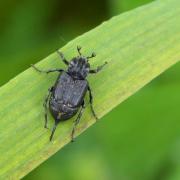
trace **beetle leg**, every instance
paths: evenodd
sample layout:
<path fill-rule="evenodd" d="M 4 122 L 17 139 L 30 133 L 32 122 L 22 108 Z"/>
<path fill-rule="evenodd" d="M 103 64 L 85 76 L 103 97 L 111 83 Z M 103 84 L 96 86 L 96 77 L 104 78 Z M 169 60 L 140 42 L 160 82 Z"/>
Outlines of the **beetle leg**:
<path fill-rule="evenodd" d="M 80 111 L 75 121 L 74 122 L 72 131 L 71 136 L 71 142 L 74 142 L 74 135 L 76 126 L 78 125 L 82 116 L 83 112 L 85 108 L 85 104 L 83 99 L 83 103 L 82 103 Z"/>
<path fill-rule="evenodd" d="M 89 95 L 90 101 L 90 105 L 92 113 L 94 116 L 97 121 L 98 119 L 98 118 L 94 110 L 93 105 L 93 99 L 92 92 L 90 86 L 88 86 Z"/>
<path fill-rule="evenodd" d="M 63 72 L 65 70 L 61 69 L 55 69 L 45 70 L 41 70 L 39 69 L 34 65 L 32 63 L 31 67 L 32 67 L 37 71 L 41 73 L 48 73 L 46 74 L 53 72 Z"/>
<path fill-rule="evenodd" d="M 47 128 L 48 130 L 47 124 L 48 118 L 47 120 L 48 116 L 47 118 L 48 112 L 48 104 L 47 104 L 49 100 L 49 99 L 54 87 L 51 87 L 49 90 L 47 97 L 46 97 L 43 105 L 45 109 L 45 123 L 44 128 Z"/>
<path fill-rule="evenodd" d="M 67 65 L 69 65 L 69 63 L 64 56 L 63 53 L 57 50 L 57 52 L 61 58 L 62 61 Z"/>
<path fill-rule="evenodd" d="M 51 141 L 54 135 L 54 133 L 59 122 L 57 121 L 55 121 L 53 128 L 51 133 L 50 140 Z"/>
<path fill-rule="evenodd" d="M 108 63 L 106 62 L 102 65 L 97 67 L 97 69 L 93 69 L 88 72 L 92 74 L 93 74 L 97 73 L 103 69 L 103 67 Z"/>

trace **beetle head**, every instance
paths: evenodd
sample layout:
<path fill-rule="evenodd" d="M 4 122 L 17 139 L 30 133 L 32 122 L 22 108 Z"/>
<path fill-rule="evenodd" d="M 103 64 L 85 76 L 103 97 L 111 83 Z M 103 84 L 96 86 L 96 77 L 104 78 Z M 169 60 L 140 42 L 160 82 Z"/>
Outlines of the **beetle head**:
<path fill-rule="evenodd" d="M 89 72 L 90 68 L 90 64 L 88 62 L 89 57 L 78 56 L 78 57 L 73 58 L 70 62 L 68 68 L 68 72 L 73 78 L 78 79 L 85 79 L 87 76 Z"/>

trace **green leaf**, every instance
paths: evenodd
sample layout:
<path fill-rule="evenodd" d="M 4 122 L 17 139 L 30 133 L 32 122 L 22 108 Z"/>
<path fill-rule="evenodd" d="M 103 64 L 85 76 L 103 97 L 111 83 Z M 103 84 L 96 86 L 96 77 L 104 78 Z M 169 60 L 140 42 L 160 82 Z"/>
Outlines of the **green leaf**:
<path fill-rule="evenodd" d="M 168 68 L 179 61 L 180 57 L 180 0 L 160 0 L 115 17 L 87 33 L 70 42 L 60 50 L 65 54 L 68 60 L 77 55 L 76 46 L 79 45 L 83 47 L 82 51 L 84 55 L 90 55 L 93 50 L 97 53 L 97 58 L 91 59 L 92 69 L 108 60 L 108 65 L 100 72 L 96 75 L 92 75 L 88 77 L 94 96 L 94 106 L 99 118 L 103 116 L 116 106 Z M 49 143 L 50 130 L 44 129 L 44 110 L 42 105 L 46 94 L 49 87 L 53 84 L 57 77 L 56 73 L 48 74 L 40 74 L 30 68 L 13 79 L 8 83 L 0 88 L 0 117 L 1 121 L 0 132 L 0 179 L 19 179 L 25 175 L 56 152 L 70 141 L 70 136 L 72 129 L 73 119 L 60 123 L 55 134 L 53 141 Z M 58 57 L 57 53 L 53 53 L 48 57 L 40 62 L 37 66 L 42 69 L 46 69 L 58 67 L 65 68 L 65 67 Z M 95 121 L 88 105 L 81 121 L 76 130 L 76 135 L 80 134 L 95 122 Z M 50 118 L 48 126 L 52 127 L 54 119 Z M 85 101 L 88 102 L 88 96 Z"/>

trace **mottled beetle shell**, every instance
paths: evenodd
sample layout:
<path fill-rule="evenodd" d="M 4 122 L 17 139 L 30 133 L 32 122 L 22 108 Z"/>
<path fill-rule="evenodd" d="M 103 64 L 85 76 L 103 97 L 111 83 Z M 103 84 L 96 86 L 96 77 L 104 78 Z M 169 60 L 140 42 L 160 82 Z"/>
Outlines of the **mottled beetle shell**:
<path fill-rule="evenodd" d="M 76 114 L 78 110 L 80 105 L 82 104 L 83 100 L 88 88 L 88 84 L 86 80 L 74 80 L 68 73 L 64 72 L 58 77 L 58 78 L 55 85 L 50 99 L 49 104 L 50 111 L 52 115 L 56 120 L 61 121 L 66 120 L 72 117 Z"/>

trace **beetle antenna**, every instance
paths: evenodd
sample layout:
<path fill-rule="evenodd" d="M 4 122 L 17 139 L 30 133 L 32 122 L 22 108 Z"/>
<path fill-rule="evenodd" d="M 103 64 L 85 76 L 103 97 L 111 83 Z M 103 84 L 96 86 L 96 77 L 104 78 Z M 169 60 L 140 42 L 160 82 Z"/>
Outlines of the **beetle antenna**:
<path fill-rule="evenodd" d="M 81 51 L 81 47 L 79 46 L 77 46 L 77 50 L 80 56 L 82 55 L 80 51 Z"/>
<path fill-rule="evenodd" d="M 67 42 L 63 36 L 59 35 L 59 39 L 66 44 Z"/>
<path fill-rule="evenodd" d="M 54 133 L 56 129 L 58 123 L 56 121 L 53 127 L 52 132 L 50 137 L 50 141 L 51 141 L 54 135 Z"/>
<path fill-rule="evenodd" d="M 88 60 L 91 58 L 95 57 L 96 55 L 93 51 L 92 55 L 87 57 Z"/>

